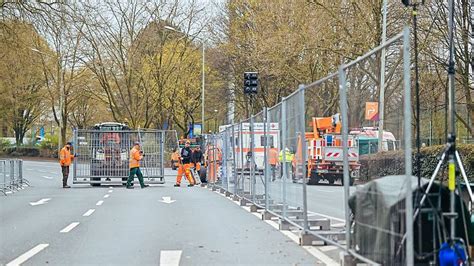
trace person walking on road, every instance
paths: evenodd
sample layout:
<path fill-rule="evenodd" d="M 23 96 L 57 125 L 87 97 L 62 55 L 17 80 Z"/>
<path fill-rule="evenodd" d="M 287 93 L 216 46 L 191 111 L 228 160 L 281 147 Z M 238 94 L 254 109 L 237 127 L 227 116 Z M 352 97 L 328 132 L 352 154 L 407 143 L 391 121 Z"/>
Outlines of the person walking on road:
<path fill-rule="evenodd" d="M 71 187 L 67 185 L 67 181 L 69 173 L 69 169 L 73 159 L 74 159 L 74 155 L 71 152 L 72 143 L 71 142 L 67 142 L 65 146 L 60 150 L 59 159 L 60 157 L 60 164 L 62 169 L 63 181 L 63 188 L 69 188 Z"/>
<path fill-rule="evenodd" d="M 194 180 L 191 174 L 190 169 L 192 167 L 192 163 L 191 159 L 192 155 L 192 152 L 190 148 L 190 142 L 188 139 L 185 143 L 185 147 L 181 149 L 181 153 L 180 162 L 178 168 L 178 173 L 177 175 L 175 187 L 180 187 L 182 176 L 184 173 L 189 183 L 189 187 L 195 186 L 194 185 Z"/>
<path fill-rule="evenodd" d="M 144 188 L 150 186 L 144 184 L 143 175 L 140 169 L 140 162 L 143 158 L 144 156 L 143 151 L 141 151 L 139 142 L 135 142 L 133 147 L 130 152 L 130 156 L 129 165 L 130 171 L 129 176 L 127 180 L 126 187 L 128 189 L 133 189 L 133 183 L 135 175 L 137 176 L 140 184 L 141 188 Z"/>

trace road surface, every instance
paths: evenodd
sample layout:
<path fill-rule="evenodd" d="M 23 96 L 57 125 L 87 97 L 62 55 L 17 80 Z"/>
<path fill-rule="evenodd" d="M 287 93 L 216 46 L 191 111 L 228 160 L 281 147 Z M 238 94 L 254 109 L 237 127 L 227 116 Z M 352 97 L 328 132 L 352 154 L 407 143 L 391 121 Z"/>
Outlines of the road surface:
<path fill-rule="evenodd" d="M 84 265 L 230 265 L 234 264 L 247 265 L 316 265 L 319 260 L 275 229 L 228 200 L 210 190 L 197 187 L 190 188 L 186 187 L 174 188 L 174 172 L 168 171 L 167 184 L 141 189 L 136 185 L 134 190 L 128 190 L 121 186 L 109 187 L 92 187 L 88 185 L 75 185 L 70 189 L 62 189 L 59 165 L 54 162 L 24 161 L 24 175 L 30 182 L 32 186 L 13 194 L 0 197 L 0 265 Z"/>

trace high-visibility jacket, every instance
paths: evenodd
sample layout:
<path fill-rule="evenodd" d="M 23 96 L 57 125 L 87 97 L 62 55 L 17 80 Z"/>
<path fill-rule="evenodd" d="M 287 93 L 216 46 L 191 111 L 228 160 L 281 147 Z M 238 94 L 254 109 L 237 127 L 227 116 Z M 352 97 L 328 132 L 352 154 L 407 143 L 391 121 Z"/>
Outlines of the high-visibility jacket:
<path fill-rule="evenodd" d="M 70 150 L 65 147 L 63 147 L 60 151 L 59 155 L 60 163 L 61 166 L 70 166 L 71 163 L 73 158 L 74 158 L 74 155 L 71 154 Z"/>
<path fill-rule="evenodd" d="M 131 149 L 130 153 L 129 168 L 135 168 L 140 166 L 140 160 L 142 160 L 143 156 L 141 155 L 139 150 L 134 147 L 134 148 Z"/>
<path fill-rule="evenodd" d="M 279 160 L 279 156 L 278 152 L 276 148 L 273 148 L 269 149 L 269 153 L 268 154 L 269 158 L 268 161 L 269 159 L 269 164 L 272 165 L 277 165 Z"/>
<path fill-rule="evenodd" d="M 293 160 L 294 155 L 289 151 L 285 151 L 285 154 L 283 154 L 283 151 L 280 151 L 279 156 L 279 161 L 282 162 L 292 162 Z M 286 158 L 283 158 L 284 157 Z"/>

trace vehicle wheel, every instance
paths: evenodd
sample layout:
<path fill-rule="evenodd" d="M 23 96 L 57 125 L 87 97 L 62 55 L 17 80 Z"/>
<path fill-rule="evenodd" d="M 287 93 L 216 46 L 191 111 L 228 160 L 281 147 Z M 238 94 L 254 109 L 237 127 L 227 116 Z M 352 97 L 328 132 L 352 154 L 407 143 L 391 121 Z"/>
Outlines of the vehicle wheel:
<path fill-rule="evenodd" d="M 317 185 L 319 183 L 320 177 L 315 173 L 311 172 L 311 174 L 308 181 L 308 185 Z"/>
<path fill-rule="evenodd" d="M 90 185 L 96 187 L 94 186 L 99 186 L 102 184 L 98 183 L 90 183 L 92 184 Z M 91 178 L 91 181 L 100 181 L 100 178 Z"/>
<path fill-rule="evenodd" d="M 330 185 L 333 185 L 336 179 L 337 178 L 330 176 L 332 177 L 328 177 L 327 179 Z"/>

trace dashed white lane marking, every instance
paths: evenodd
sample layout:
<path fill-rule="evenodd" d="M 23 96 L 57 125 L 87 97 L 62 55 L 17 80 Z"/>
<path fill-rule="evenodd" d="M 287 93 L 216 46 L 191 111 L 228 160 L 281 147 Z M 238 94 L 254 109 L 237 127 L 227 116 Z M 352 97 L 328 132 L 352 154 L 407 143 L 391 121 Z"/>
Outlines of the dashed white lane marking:
<path fill-rule="evenodd" d="M 113 187 L 109 187 L 109 189 L 113 189 Z"/>
<path fill-rule="evenodd" d="M 51 180 L 52 178 L 53 180 L 53 177 L 47 176 L 42 176 L 43 178 Z"/>
<path fill-rule="evenodd" d="M 74 229 L 78 224 L 79 226 L 79 222 L 74 222 L 72 223 L 60 231 L 60 233 L 67 233 Z"/>
<path fill-rule="evenodd" d="M 23 254 L 14 260 L 5 265 L 8 266 L 15 266 L 20 265 L 25 262 L 32 257 L 50 245 L 48 244 L 40 244 L 36 246 Z"/>
<path fill-rule="evenodd" d="M 39 200 L 36 202 L 30 202 L 30 205 L 33 206 L 41 205 L 46 203 L 52 199 L 50 198 L 46 198 Z"/>
<path fill-rule="evenodd" d="M 97 202 L 96 205 L 97 206 L 101 206 L 102 205 L 104 201 L 102 200 L 101 200 Z"/>
<path fill-rule="evenodd" d="M 107 194 L 103 196 L 103 198 L 107 198 L 111 195 Z"/>
<path fill-rule="evenodd" d="M 85 217 L 90 216 L 95 210 L 96 209 L 90 209 L 85 213 L 82 215 Z"/>
<path fill-rule="evenodd" d="M 112 193 L 114 191 L 112 190 L 108 190 L 108 193 Z"/>
<path fill-rule="evenodd" d="M 160 266 L 178 266 L 181 258 L 182 250 L 162 250 L 160 253 Z"/>

